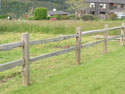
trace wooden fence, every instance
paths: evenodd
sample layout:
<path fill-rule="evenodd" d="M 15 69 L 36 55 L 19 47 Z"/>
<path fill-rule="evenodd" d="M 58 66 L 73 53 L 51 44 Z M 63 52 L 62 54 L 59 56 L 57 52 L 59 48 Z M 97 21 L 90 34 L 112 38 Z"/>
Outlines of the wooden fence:
<path fill-rule="evenodd" d="M 14 43 L 7 44 L 1 45 L 0 46 L 0 51 L 5 51 L 13 49 L 18 47 L 22 47 L 22 50 L 23 58 L 20 60 L 15 61 L 7 63 L 1 64 L 0 65 L 0 72 L 8 70 L 13 68 L 17 66 L 22 66 L 22 77 L 23 85 L 25 86 L 29 85 L 30 81 L 30 63 L 33 62 L 44 59 L 54 56 L 56 56 L 67 53 L 73 51 L 75 51 L 76 56 L 76 60 L 75 65 L 79 65 L 80 63 L 80 58 L 81 48 L 84 48 L 96 45 L 100 43 L 104 42 L 104 52 L 106 55 L 107 51 L 107 41 L 118 38 L 120 38 L 120 42 L 121 46 L 123 46 L 123 42 L 125 34 L 125 25 L 123 22 L 122 26 L 115 27 L 111 28 L 108 28 L 108 24 L 107 26 L 106 24 L 104 29 L 94 30 L 82 32 L 81 28 L 79 27 L 76 28 L 76 34 L 69 35 L 53 38 L 41 40 L 33 41 L 29 41 L 29 34 L 27 33 L 23 33 L 21 39 L 21 41 Z M 29 56 L 29 46 L 31 45 L 35 45 L 39 44 L 48 43 L 54 42 L 61 41 L 69 39 L 71 39 L 72 38 L 76 38 L 76 44 L 74 45 L 77 45 L 66 49 L 63 49 L 63 50 L 50 53 L 44 55 L 38 56 L 31 58 L 29 58 L 30 54 Z M 94 42 L 83 44 L 81 44 L 81 42 L 82 36 L 90 34 L 96 34 L 98 33 L 104 33 L 104 38 L 103 40 L 99 40 Z M 121 35 L 117 35 L 109 38 L 107 37 L 108 35 L 108 31 L 114 30 L 117 29 L 121 29 Z"/>

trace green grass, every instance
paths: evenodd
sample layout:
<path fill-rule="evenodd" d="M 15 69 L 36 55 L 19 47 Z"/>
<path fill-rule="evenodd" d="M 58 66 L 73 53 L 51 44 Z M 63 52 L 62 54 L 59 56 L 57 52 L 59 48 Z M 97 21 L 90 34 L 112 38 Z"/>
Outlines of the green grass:
<path fill-rule="evenodd" d="M 43 60 L 38 61 L 31 64 L 31 85 L 27 87 L 23 87 L 22 85 L 21 78 L 21 67 L 17 67 L 13 69 L 3 72 L 0 73 L 0 94 L 24 94 L 22 93 L 29 94 L 27 93 L 36 94 L 61 94 L 59 93 L 66 94 L 79 94 L 85 92 L 85 94 L 100 94 L 100 91 L 96 91 L 97 89 L 102 90 L 101 94 L 106 94 L 106 90 L 112 90 L 112 92 L 107 94 L 114 94 L 116 93 L 112 93 L 115 88 L 114 89 L 112 80 L 108 81 L 108 84 L 104 83 L 115 75 L 114 73 L 122 72 L 121 69 L 125 67 L 124 66 L 120 57 L 122 58 L 121 54 L 125 52 L 121 50 L 120 44 L 119 41 L 115 40 L 117 41 L 112 41 L 108 42 L 108 50 L 109 54 L 103 57 L 103 43 L 96 46 L 83 49 L 82 48 L 81 57 L 81 65 L 76 67 L 74 64 L 75 64 L 75 52 L 71 52 L 63 55 L 57 56 Z M 117 26 L 121 24 L 121 22 L 105 22 L 101 21 L 97 22 L 67 21 L 54 22 L 50 21 L 37 21 L 33 22 L 27 21 L 26 20 L 25 25 L 22 25 L 23 21 L 20 22 L 16 21 L 14 22 L 9 20 L 7 25 L 7 21 L 2 21 L 0 24 L 0 28 L 4 28 L 5 29 L 0 29 L 0 44 L 2 44 L 20 41 L 21 39 L 21 33 L 30 30 L 30 28 L 35 31 L 29 31 L 30 33 L 30 40 L 37 40 L 42 39 L 59 36 L 63 34 L 69 34 L 75 32 L 75 27 L 79 25 L 80 26 L 86 30 L 100 28 L 106 23 L 110 23 L 110 26 Z M 75 45 L 75 39 L 72 39 L 68 40 L 54 43 L 42 44 L 40 45 L 30 46 L 30 57 L 32 57 L 47 53 L 56 51 L 70 47 Z M 21 48 L 17 48 L 12 50 L 4 52 L 0 51 L 0 64 L 1 64 L 22 58 L 22 52 Z M 83 36 L 81 44 L 97 40 L 89 36 Z M 61 29 L 55 29 L 54 25 L 59 28 L 62 23 L 66 29 L 66 32 L 63 28 L 61 33 L 59 33 Z M 53 32 L 48 34 L 41 28 L 46 28 L 47 29 L 49 29 Z M 117 62 L 117 57 L 118 57 L 119 61 L 118 63 L 115 62 L 111 59 L 107 59 L 111 57 L 112 55 Z M 125 75 L 122 74 L 119 78 L 119 74 L 113 78 L 117 78 L 120 84 L 121 78 L 120 77 Z M 122 94 L 119 90 L 115 89 L 114 92 Z M 101 85 L 103 86 L 103 82 L 105 86 L 106 84 L 105 88 L 100 89 Z M 41 32 L 37 32 L 37 31 L 40 27 Z M 116 84 L 116 87 L 123 87 Z M 118 56 L 114 55 L 118 52 Z M 28 24 L 31 28 L 27 27 Z M 108 89 L 107 85 L 109 85 L 110 86 Z M 95 93 L 91 93 L 89 92 L 97 92 Z M 51 30 L 49 26 L 53 27 L 51 28 Z M 115 70 L 121 70 L 119 71 L 115 72 L 117 71 Z M 117 51 L 117 49 L 120 49 L 120 50 Z M 38 27 L 34 28 L 38 25 Z M 92 25 L 89 24 L 94 24 Z M 59 32 L 57 33 L 54 32 Z M 110 62 L 107 61 L 112 61 Z M 111 86 L 110 85 L 111 82 Z"/>
<path fill-rule="evenodd" d="M 55 75 L 60 74 L 64 74 L 61 72 L 69 70 L 75 67 L 74 65 L 75 63 L 75 52 L 71 52 L 71 53 L 66 54 L 50 58 L 43 60 L 38 61 L 31 64 L 31 86 L 27 87 L 23 87 L 21 81 L 21 67 L 17 67 L 13 69 L 3 72 L 0 73 L 0 94 L 13 94 L 12 90 L 13 91 L 20 89 L 29 88 L 33 86 L 43 82 L 52 77 Z M 75 43 L 75 39 L 73 39 L 69 40 L 55 43 L 44 44 L 30 47 L 30 57 L 38 56 L 38 55 L 47 53 L 52 52 L 63 49 L 67 46 L 73 46 Z M 87 49 L 82 49 L 81 61 L 81 65 L 85 65 L 91 63 L 91 61 L 92 61 L 104 55 L 103 52 L 103 44 L 99 44 L 99 45 L 93 47 L 85 48 Z M 15 60 L 22 58 L 21 49 L 22 48 L 18 48 L 5 52 L 0 52 L 0 62 L 1 64 L 7 62 Z M 1 40 L 0 41 L 1 44 L 5 43 L 9 43 L 17 41 L 20 41 L 20 33 L 4 33 L 0 35 Z M 50 37 L 54 37 L 57 35 L 49 35 L 38 33 L 31 33 L 30 36 L 30 40 L 44 39 L 45 38 Z M 119 41 L 112 41 L 108 43 L 108 51 L 111 52 L 115 51 L 120 48 Z M 92 39 L 94 38 L 84 36 L 82 40 L 82 43 L 91 42 L 89 41 L 93 41 L 96 39 Z M 47 88 L 46 85 L 45 87 Z M 89 68 L 89 65 L 88 66 Z"/>
<path fill-rule="evenodd" d="M 71 69 L 64 70 L 64 71 L 57 74 L 49 77 L 48 79 L 44 80 L 41 77 L 41 82 L 35 83 L 35 84 L 25 88 L 25 87 L 18 89 L 10 93 L 15 94 L 23 94 L 25 91 L 25 94 L 124 94 L 125 92 L 125 76 L 124 72 L 125 66 L 125 58 L 124 60 L 125 54 L 125 47 L 114 52 L 104 56 L 88 64 L 84 64 L 80 66 L 75 67 Z M 83 60 L 82 61 L 83 63 Z"/>

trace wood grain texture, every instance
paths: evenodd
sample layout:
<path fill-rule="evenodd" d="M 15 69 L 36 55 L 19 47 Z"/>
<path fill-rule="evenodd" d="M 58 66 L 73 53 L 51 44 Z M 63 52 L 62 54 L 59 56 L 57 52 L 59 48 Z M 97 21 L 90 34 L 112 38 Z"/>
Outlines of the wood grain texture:
<path fill-rule="evenodd" d="M 123 26 L 118 26 L 116 27 L 108 28 L 108 31 L 119 29 L 123 28 L 121 27 Z"/>
<path fill-rule="evenodd" d="M 46 43 L 56 42 L 65 40 L 70 39 L 76 37 L 76 35 L 74 34 L 72 35 L 68 35 L 54 38 L 47 39 L 41 40 L 31 41 L 30 44 L 31 45 L 41 44 Z"/>
<path fill-rule="evenodd" d="M 104 38 L 104 54 L 107 54 L 107 47 L 108 35 L 108 25 L 106 23 L 105 27 Z"/>
<path fill-rule="evenodd" d="M 125 24 L 123 22 L 122 25 L 121 32 L 120 45 L 123 46 L 124 46 L 124 42 L 125 30 Z"/>
<path fill-rule="evenodd" d="M 18 47 L 22 47 L 23 46 L 23 42 L 20 41 L 20 42 L 11 43 L 7 44 L 0 45 L 0 51 L 5 51 L 13 49 Z"/>
<path fill-rule="evenodd" d="M 99 30 L 93 30 L 82 32 L 82 35 L 94 34 L 98 33 L 102 33 L 106 30 L 102 29 L 97 29 Z"/>
<path fill-rule="evenodd" d="M 77 34 L 76 41 L 76 53 L 75 51 L 76 60 L 75 65 L 79 65 L 80 64 L 81 52 L 81 40 L 82 36 L 81 38 L 82 34 L 81 29 L 82 28 L 78 27 L 76 29 L 76 36 Z"/>
<path fill-rule="evenodd" d="M 24 42 L 24 46 L 22 48 L 23 56 L 24 64 L 22 68 L 22 81 L 24 86 L 26 86 L 30 84 L 30 69 L 29 56 L 29 33 L 23 33 L 22 36 L 22 41 Z"/>
<path fill-rule="evenodd" d="M 24 63 L 24 61 L 22 60 L 16 60 L 18 61 L 14 61 L 3 64 L 0 64 L 0 72 L 1 72 L 14 68 L 18 66 L 22 66 Z"/>
<path fill-rule="evenodd" d="M 100 33 L 104 33 L 105 31 L 105 29 L 97 29 L 99 30 L 94 30 L 86 31 L 82 32 L 82 35 L 95 34 Z M 119 29 L 123 28 L 121 27 L 123 26 L 118 26 L 116 27 L 108 28 L 108 31 Z"/>

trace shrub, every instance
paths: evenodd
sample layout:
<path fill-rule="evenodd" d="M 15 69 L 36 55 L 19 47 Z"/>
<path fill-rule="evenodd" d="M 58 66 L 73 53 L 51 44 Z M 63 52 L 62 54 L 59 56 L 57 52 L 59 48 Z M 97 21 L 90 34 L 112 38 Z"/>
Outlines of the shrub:
<path fill-rule="evenodd" d="M 3 19 L 8 17 L 8 15 L 4 14 L 2 15 L 0 15 L 0 19 Z"/>
<path fill-rule="evenodd" d="M 113 13 L 110 13 L 109 16 L 109 20 L 116 20 L 117 19 L 117 15 Z"/>
<path fill-rule="evenodd" d="M 50 20 L 50 18 L 52 17 L 48 16 L 47 15 L 46 20 Z"/>
<path fill-rule="evenodd" d="M 60 20 L 60 16 L 59 15 L 55 15 L 50 17 L 51 18 L 57 18 L 55 19 Z"/>
<path fill-rule="evenodd" d="M 34 20 L 34 17 L 29 17 L 27 18 L 25 19 L 27 20 Z"/>
<path fill-rule="evenodd" d="M 46 19 L 47 15 L 47 8 L 36 8 L 34 14 L 34 16 L 35 20 Z"/>
<path fill-rule="evenodd" d="M 86 15 L 82 15 L 81 19 L 83 19 L 85 21 L 89 21 L 90 19 L 90 21 L 94 20 L 98 20 L 96 19 L 98 18 L 92 15 L 88 14 Z"/>
<path fill-rule="evenodd" d="M 65 15 L 61 15 L 60 18 L 60 20 L 68 20 L 69 18 L 69 16 Z"/>
<path fill-rule="evenodd" d="M 71 20 L 75 19 L 76 16 L 73 14 L 68 16 L 70 20 L 71 18 Z"/>
<path fill-rule="evenodd" d="M 70 18 L 66 15 L 55 15 L 48 18 L 56 18 L 58 20 L 66 20 Z"/>

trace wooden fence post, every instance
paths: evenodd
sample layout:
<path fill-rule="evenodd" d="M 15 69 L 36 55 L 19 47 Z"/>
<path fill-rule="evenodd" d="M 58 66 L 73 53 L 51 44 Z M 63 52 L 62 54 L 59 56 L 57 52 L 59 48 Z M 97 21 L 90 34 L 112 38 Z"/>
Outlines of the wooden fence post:
<path fill-rule="evenodd" d="M 125 32 L 125 24 L 123 22 L 122 24 L 121 32 L 120 45 L 123 46 L 124 44 Z"/>
<path fill-rule="evenodd" d="M 78 27 L 76 29 L 76 36 L 77 34 L 76 39 L 76 54 L 75 52 L 76 56 L 76 63 L 74 64 L 79 65 L 80 63 L 80 58 L 81 54 L 80 56 L 81 50 L 81 42 L 82 34 L 81 29 L 82 28 Z"/>
<path fill-rule="evenodd" d="M 23 55 L 24 64 L 22 68 L 22 82 L 24 86 L 28 86 L 30 83 L 30 68 L 29 55 L 29 33 L 23 33 L 22 36 L 22 40 L 24 43 L 24 45 L 22 49 Z"/>
<path fill-rule="evenodd" d="M 105 26 L 104 39 L 104 54 L 107 54 L 107 44 L 108 32 L 108 24 L 105 25 Z"/>

